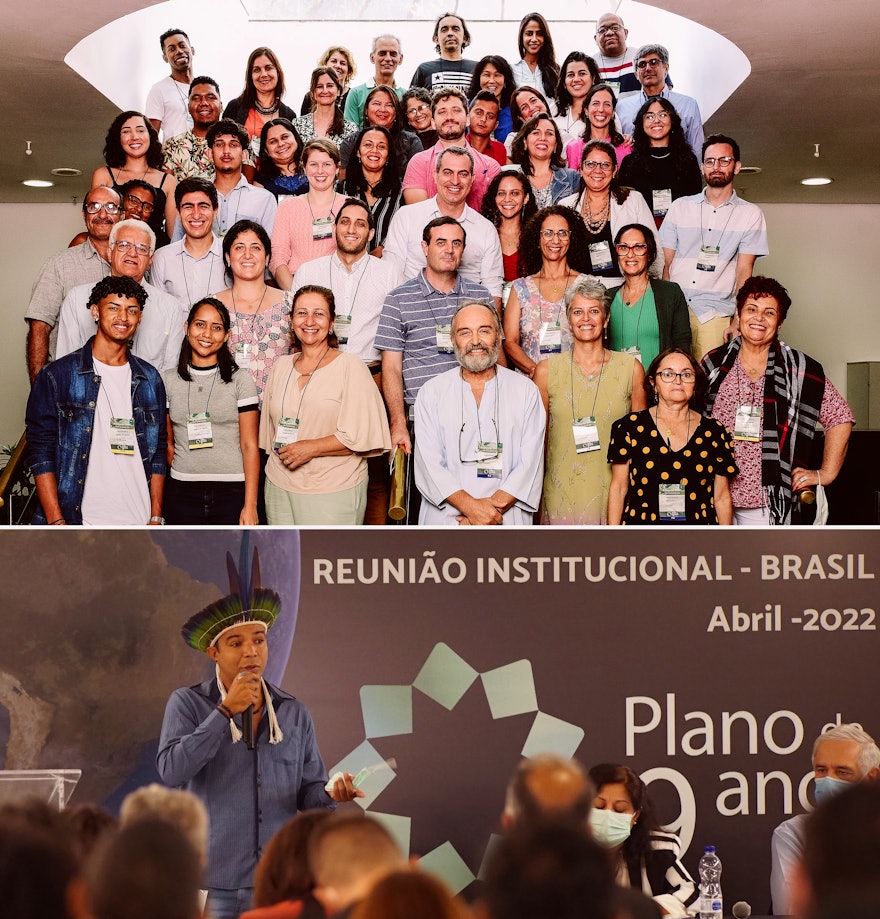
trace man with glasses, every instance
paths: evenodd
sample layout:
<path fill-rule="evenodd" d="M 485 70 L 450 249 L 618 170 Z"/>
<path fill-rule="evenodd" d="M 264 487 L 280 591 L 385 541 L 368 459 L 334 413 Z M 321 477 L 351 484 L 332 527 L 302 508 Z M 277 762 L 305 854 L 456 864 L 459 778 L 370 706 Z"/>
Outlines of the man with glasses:
<path fill-rule="evenodd" d="M 757 257 L 769 254 L 765 217 L 759 207 L 738 197 L 734 189 L 734 179 L 741 167 L 739 146 L 733 138 L 720 134 L 712 134 L 705 140 L 700 157 L 706 186 L 700 194 L 678 198 L 673 202 L 660 229 L 660 238 L 665 258 L 663 279 L 678 282 L 688 303 L 694 354 L 698 359 L 739 332 L 735 307 L 737 291 L 752 274 Z"/>
<path fill-rule="evenodd" d="M 450 337 L 457 366 L 423 383 L 415 403 L 415 481 L 422 498 L 419 516 L 419 525 L 531 525 L 542 491 L 545 414 L 538 387 L 523 375 L 498 366 L 502 335 L 499 313 L 484 302 L 467 300 L 457 309 L 452 319 Z"/>
<path fill-rule="evenodd" d="M 84 200 L 82 209 L 87 237 L 84 242 L 51 257 L 43 266 L 34 284 L 25 319 L 29 324 L 26 353 L 29 377 L 32 384 L 39 371 L 52 359 L 55 352 L 58 316 L 65 297 L 74 287 L 84 284 L 93 284 L 109 273 L 109 238 L 112 227 L 121 219 L 122 208 L 120 195 L 112 188 L 100 186 L 90 190 Z"/>
<path fill-rule="evenodd" d="M 27 405 L 26 424 L 30 463 L 40 504 L 33 522 L 47 525 L 134 526 L 164 523 L 161 512 L 166 466 L 166 395 L 160 375 L 154 367 L 132 354 L 128 344 L 140 326 L 147 297 L 145 290 L 131 277 L 110 276 L 87 288 L 85 308 L 94 325 L 94 333 L 82 347 L 48 365 L 36 376 Z"/>
<path fill-rule="evenodd" d="M 135 220 L 123 220 L 114 227 L 110 235 L 110 275 L 114 277 L 128 277 L 138 283 L 147 294 L 143 319 L 132 328 L 132 353 L 161 371 L 177 366 L 184 325 L 188 310 L 180 300 L 165 291 L 143 281 L 155 248 L 155 236 L 148 224 Z M 82 348 L 95 332 L 96 317 L 89 304 L 92 284 L 85 284 L 72 289 L 65 298 L 60 311 L 57 350 L 58 358 Z"/>
<path fill-rule="evenodd" d="M 361 127 L 365 121 L 363 108 L 365 100 L 371 89 L 378 85 L 388 86 L 394 89 L 401 100 L 406 89 L 397 85 L 395 79 L 395 73 L 404 60 L 399 38 L 390 34 L 383 34 L 374 38 L 370 58 L 375 69 L 373 77 L 364 83 L 350 88 L 346 96 L 344 118 Z"/>
<path fill-rule="evenodd" d="M 670 101 L 681 118 L 683 130 L 688 143 L 699 160 L 704 137 L 702 118 L 697 101 L 692 97 L 672 91 L 666 84 L 669 67 L 669 53 L 663 45 L 649 44 L 638 49 L 635 58 L 635 75 L 641 87 L 640 91 L 620 101 L 616 111 L 623 133 L 632 134 L 635 118 L 642 105 L 649 100 L 662 96 Z"/>

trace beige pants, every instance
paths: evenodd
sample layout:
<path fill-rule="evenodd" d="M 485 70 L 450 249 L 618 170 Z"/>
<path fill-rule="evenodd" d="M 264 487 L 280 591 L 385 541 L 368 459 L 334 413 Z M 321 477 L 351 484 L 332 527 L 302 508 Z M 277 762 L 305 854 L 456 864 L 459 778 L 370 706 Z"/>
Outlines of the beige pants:
<path fill-rule="evenodd" d="M 692 335 L 692 353 L 698 361 L 709 351 L 720 346 L 724 343 L 723 334 L 731 322 L 731 317 L 718 317 L 711 319 L 704 323 L 700 323 L 694 313 L 690 309 L 688 310 Z"/>

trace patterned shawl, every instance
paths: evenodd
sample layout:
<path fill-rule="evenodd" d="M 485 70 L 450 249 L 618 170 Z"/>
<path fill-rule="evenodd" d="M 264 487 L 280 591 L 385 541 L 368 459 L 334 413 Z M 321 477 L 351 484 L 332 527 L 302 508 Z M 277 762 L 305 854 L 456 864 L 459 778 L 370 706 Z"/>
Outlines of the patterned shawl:
<path fill-rule="evenodd" d="M 821 364 L 802 352 L 795 350 L 778 340 L 771 345 L 765 372 L 762 437 L 762 481 L 768 497 L 771 525 L 790 524 L 798 502 L 792 491 L 792 469 L 798 467 L 810 468 L 811 451 L 825 388 L 825 375 Z M 730 342 L 708 353 L 701 361 L 709 379 L 705 413 L 710 417 L 718 390 L 737 359 L 741 340 L 738 336 Z"/>

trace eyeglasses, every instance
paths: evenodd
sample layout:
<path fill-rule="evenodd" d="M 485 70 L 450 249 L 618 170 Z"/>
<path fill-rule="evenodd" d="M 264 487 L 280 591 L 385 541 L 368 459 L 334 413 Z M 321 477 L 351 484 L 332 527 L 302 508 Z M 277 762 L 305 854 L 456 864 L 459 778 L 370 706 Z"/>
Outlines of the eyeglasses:
<path fill-rule="evenodd" d="M 110 216 L 116 215 L 121 209 L 120 205 L 113 202 L 109 202 L 89 201 L 84 206 L 84 210 L 88 213 L 94 215 L 103 210 Z"/>
<path fill-rule="evenodd" d="M 422 114 L 426 112 L 430 111 L 430 107 L 427 103 L 423 103 L 416 106 L 408 106 L 406 110 L 407 115 Z"/>
<path fill-rule="evenodd" d="M 660 58 L 655 57 L 647 60 L 641 60 L 636 63 L 636 69 L 643 70 L 647 67 L 655 68 L 665 63 Z"/>
<path fill-rule="evenodd" d="M 125 253 L 132 249 L 140 256 L 147 256 L 151 254 L 151 249 L 149 245 L 140 243 L 136 243 L 126 240 L 119 240 L 114 243 L 114 247 L 123 253 Z"/>
<path fill-rule="evenodd" d="M 657 377 L 667 383 L 677 380 L 683 383 L 691 383 L 695 381 L 696 376 L 693 370 L 688 369 L 681 372 L 676 372 L 667 368 L 657 372 Z"/>
<path fill-rule="evenodd" d="M 637 255 L 643 255 L 647 252 L 648 246 L 644 243 L 639 243 L 631 245 L 620 243 L 615 245 L 616 252 L 620 255 L 627 255 L 630 251 Z"/>
<path fill-rule="evenodd" d="M 547 228 L 541 230 L 541 235 L 544 239 L 549 240 L 555 237 L 564 240 L 569 238 L 571 232 L 567 229 L 563 229 L 555 230 Z"/>
<path fill-rule="evenodd" d="M 659 112 L 649 112 L 645 114 L 644 121 L 648 123 L 652 123 L 656 121 L 668 121 L 671 117 L 669 112 L 665 111 Z"/>
<path fill-rule="evenodd" d="M 127 194 L 125 200 L 130 207 L 143 213 L 152 213 L 154 209 L 154 203 L 144 201 L 133 194 Z"/>
<path fill-rule="evenodd" d="M 582 163 L 582 168 L 592 171 L 597 170 L 604 172 L 611 172 L 614 168 L 612 163 L 589 160 Z"/>
<path fill-rule="evenodd" d="M 617 33 L 623 30 L 621 25 L 615 24 L 605 26 L 597 28 L 597 34 L 601 35 L 605 35 L 609 33 Z"/>
<path fill-rule="evenodd" d="M 708 157 L 703 160 L 704 165 L 711 168 L 717 164 L 726 167 L 735 162 L 735 158 L 732 156 L 724 156 L 720 157 Z"/>

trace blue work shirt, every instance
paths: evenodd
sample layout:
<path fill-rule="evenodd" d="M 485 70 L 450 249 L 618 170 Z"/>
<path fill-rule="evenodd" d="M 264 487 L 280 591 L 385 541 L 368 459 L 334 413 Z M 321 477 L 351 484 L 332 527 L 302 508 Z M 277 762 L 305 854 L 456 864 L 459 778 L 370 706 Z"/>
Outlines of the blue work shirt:
<path fill-rule="evenodd" d="M 167 703 L 157 754 L 157 768 L 164 783 L 195 793 L 205 804 L 209 817 L 209 836 L 205 886 L 214 889 L 238 889 L 252 887 L 255 868 L 265 846 L 278 829 L 298 811 L 320 807 L 332 808 L 336 806 L 325 790 L 327 774 L 318 749 L 312 718 L 303 702 L 267 683 L 284 740 L 270 745 L 268 719 L 265 709 L 255 738 L 255 750 L 249 750 L 243 740 L 232 742 L 229 721 L 217 708 L 221 696 L 215 679 L 201 684 L 175 690 Z M 234 719 L 240 727 L 240 715 Z"/>

